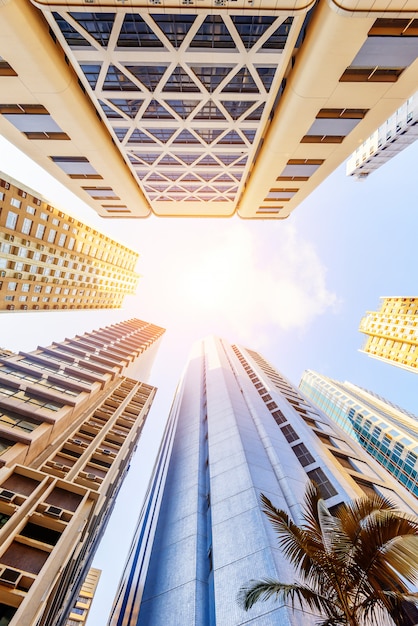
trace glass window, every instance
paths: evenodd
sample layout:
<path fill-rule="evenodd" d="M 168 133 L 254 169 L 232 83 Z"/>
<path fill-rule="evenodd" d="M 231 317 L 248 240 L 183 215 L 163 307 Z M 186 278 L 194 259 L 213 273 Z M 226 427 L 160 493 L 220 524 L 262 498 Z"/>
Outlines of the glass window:
<path fill-rule="evenodd" d="M 295 445 L 292 449 L 302 466 L 304 467 L 314 462 L 315 460 L 305 445 L 303 443 Z"/>
<path fill-rule="evenodd" d="M 47 241 L 50 243 L 54 243 L 56 237 L 57 231 L 51 228 L 48 234 Z"/>
<path fill-rule="evenodd" d="M 324 472 L 321 468 L 317 468 L 307 472 L 308 477 L 316 484 L 321 494 L 322 498 L 326 499 L 336 495 L 337 491 L 330 482 Z"/>
<path fill-rule="evenodd" d="M 15 207 L 18 208 L 22 207 L 21 206 L 21 201 L 15 198 L 11 198 L 10 204 Z"/>
<path fill-rule="evenodd" d="M 15 229 L 18 217 L 18 214 L 15 213 L 11 211 L 9 211 L 7 215 L 6 222 L 6 228 L 13 229 Z"/>
<path fill-rule="evenodd" d="M 35 215 L 36 211 L 36 209 L 35 208 L 31 206 L 27 206 L 26 211 L 28 213 L 32 215 Z"/>
<path fill-rule="evenodd" d="M 17 283 L 15 282 L 9 282 L 8 285 L 8 290 L 11 291 L 15 291 L 17 287 Z"/>
<path fill-rule="evenodd" d="M 46 227 L 44 225 L 40 224 L 38 224 L 36 229 L 35 236 L 36 238 L 41 239 L 43 238 L 45 231 Z"/>
<path fill-rule="evenodd" d="M 28 218 L 24 218 L 22 227 L 21 228 L 22 235 L 23 234 L 29 235 L 30 234 L 33 222 L 32 220 Z"/>
<path fill-rule="evenodd" d="M 295 430 L 294 430 L 292 426 L 288 425 L 281 427 L 281 429 L 285 437 L 289 443 L 290 443 L 298 439 L 299 439 L 299 437 Z"/>
<path fill-rule="evenodd" d="M 42 220 L 47 221 L 48 221 L 49 216 L 47 216 L 49 215 L 43 212 L 41 212 L 40 217 Z"/>
<path fill-rule="evenodd" d="M 61 234 L 59 237 L 58 244 L 59 246 L 63 246 L 65 245 L 66 237 L 68 237 L 64 234 Z"/>
<path fill-rule="evenodd" d="M 8 426 L 12 428 L 16 428 L 28 432 L 32 432 L 40 424 L 27 417 L 24 417 L 13 412 L 8 410 L 0 409 L 0 423 Z"/>

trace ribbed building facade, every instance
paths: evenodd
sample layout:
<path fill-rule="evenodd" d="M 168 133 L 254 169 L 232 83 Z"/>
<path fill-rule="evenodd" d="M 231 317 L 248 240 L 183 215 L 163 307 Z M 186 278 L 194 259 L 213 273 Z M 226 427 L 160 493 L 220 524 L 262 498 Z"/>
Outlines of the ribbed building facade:
<path fill-rule="evenodd" d="M 418 372 L 418 297 L 382 297 L 379 311 L 368 311 L 365 317 L 360 322 L 359 330 L 367 336 L 361 351 L 372 357 L 413 372 Z"/>
<path fill-rule="evenodd" d="M 0 623 L 13 626 L 64 626 L 70 610 L 76 602 L 79 589 L 89 569 L 94 553 L 107 522 L 155 394 L 155 388 L 145 383 L 156 350 L 164 329 L 141 320 L 131 319 L 43 348 L 0 358 Z"/>
<path fill-rule="evenodd" d="M 274 601 L 258 603 L 247 613 L 238 606 L 236 599 L 239 588 L 251 579 L 269 577 L 291 582 L 295 575 L 279 550 L 273 530 L 260 509 L 259 493 L 265 493 L 277 507 L 285 509 L 294 521 L 300 521 L 301 506 L 308 478 L 317 483 L 329 507 L 372 492 L 384 494 L 409 511 L 417 511 L 416 501 L 331 420 L 258 353 L 213 337 L 195 345 L 177 391 L 147 496 L 108 624 L 112 626 L 160 626 L 164 624 L 195 624 L 201 626 L 240 626 L 247 623 L 262 626 L 313 626 L 318 616 Z"/>
<path fill-rule="evenodd" d="M 139 254 L 52 206 L 35 191 L 0 172 L 0 311 L 31 311 L 118 308 L 122 306 L 125 295 L 134 295 L 140 275 L 134 271 Z"/>
<path fill-rule="evenodd" d="M 362 180 L 396 156 L 406 148 L 415 142 L 418 137 L 418 92 L 408 99 L 408 100 L 356 149 L 347 161 L 346 174 L 358 180 Z"/>
<path fill-rule="evenodd" d="M 401 5 L 395 0 L 341 0 L 297 1 L 290 4 L 282 0 L 132 0 L 129 5 L 107 0 L 70 0 L 64 4 L 51 0 L 9 0 L 0 5 L 0 132 L 106 218 L 141 218 L 149 215 L 226 217 L 236 214 L 243 218 L 284 219 L 368 137 L 416 91 L 418 81 L 417 0 L 409 0 Z"/>
<path fill-rule="evenodd" d="M 354 439 L 410 492 L 418 498 L 418 417 L 374 394 L 348 382 L 339 382 L 317 373 L 307 370 L 303 375 L 299 387 L 313 402 Z"/>

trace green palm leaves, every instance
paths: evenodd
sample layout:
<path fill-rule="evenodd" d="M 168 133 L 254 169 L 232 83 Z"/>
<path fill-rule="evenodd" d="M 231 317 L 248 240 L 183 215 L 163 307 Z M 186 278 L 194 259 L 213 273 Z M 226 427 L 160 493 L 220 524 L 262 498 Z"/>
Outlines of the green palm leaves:
<path fill-rule="evenodd" d="M 410 587 L 418 583 L 418 519 L 397 510 L 391 502 L 378 495 L 341 504 L 334 513 L 329 511 L 314 484 L 310 483 L 306 490 L 303 523 L 299 526 L 292 522 L 287 513 L 274 507 L 268 498 L 261 494 L 263 512 L 267 515 L 276 532 L 279 544 L 285 556 L 295 567 L 299 582 L 286 584 L 270 579 L 251 581 L 240 590 L 238 601 L 245 610 L 250 609 L 255 602 L 273 597 L 277 599 L 306 607 L 324 618 L 319 626 L 358 626 L 368 624 L 379 624 L 390 616 L 395 626 L 406 626 L 418 622 L 418 594 L 410 592 Z M 407 613 L 413 613 L 416 617 L 410 618 Z"/>

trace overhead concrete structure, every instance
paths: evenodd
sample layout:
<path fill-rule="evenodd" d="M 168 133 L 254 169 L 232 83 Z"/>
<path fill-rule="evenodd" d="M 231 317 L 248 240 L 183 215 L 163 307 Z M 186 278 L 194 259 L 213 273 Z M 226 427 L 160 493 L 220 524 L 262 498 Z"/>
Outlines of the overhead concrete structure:
<path fill-rule="evenodd" d="M 5 0 L 0 7 L 0 132 L 59 179 L 104 217 L 187 216 L 232 216 L 283 219 L 415 91 L 418 80 L 418 0 L 410 0 L 399 7 L 395 0 L 372 2 L 299 1 L 289 4 L 282 0 L 151 0 L 123 2 L 108 0 L 71 0 L 65 3 Z"/>

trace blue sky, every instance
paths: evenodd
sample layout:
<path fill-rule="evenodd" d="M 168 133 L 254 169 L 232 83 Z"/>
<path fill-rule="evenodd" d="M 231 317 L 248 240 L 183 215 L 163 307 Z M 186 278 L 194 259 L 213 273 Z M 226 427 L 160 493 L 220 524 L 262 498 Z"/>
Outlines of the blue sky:
<path fill-rule="evenodd" d="M 304 369 L 309 368 L 338 380 L 347 380 L 378 393 L 418 414 L 417 375 L 377 361 L 359 352 L 364 337 L 356 330 L 366 310 L 375 310 L 382 295 L 418 296 L 416 254 L 418 226 L 416 199 L 418 143 L 410 147 L 360 184 L 345 176 L 345 166 L 340 167 L 284 222 L 261 221 L 189 219 L 103 220 L 4 141 L 0 139 L 0 169 L 40 192 L 56 206 L 137 250 L 141 254 L 137 268 L 141 276 L 136 296 L 127 298 L 122 311 L 99 311 L 2 314 L 0 318 L 0 345 L 16 350 L 28 350 L 123 319 L 136 316 L 168 328 L 149 382 L 160 388 L 157 399 L 148 419 L 142 440 L 95 564 L 104 570 L 88 626 L 104 626 L 123 564 L 174 390 L 192 342 L 207 334 L 216 334 L 259 351 L 296 385 Z"/>

